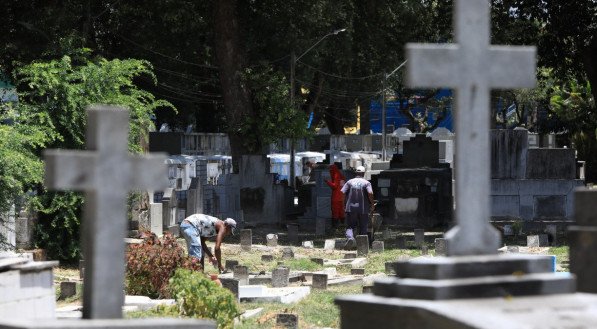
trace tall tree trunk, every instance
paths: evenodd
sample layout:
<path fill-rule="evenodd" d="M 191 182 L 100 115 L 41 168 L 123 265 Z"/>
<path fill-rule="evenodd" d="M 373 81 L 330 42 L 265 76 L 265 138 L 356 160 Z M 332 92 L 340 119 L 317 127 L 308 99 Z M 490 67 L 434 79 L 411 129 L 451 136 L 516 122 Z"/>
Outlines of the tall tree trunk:
<path fill-rule="evenodd" d="M 244 136 L 239 132 L 243 118 L 255 117 L 248 86 L 242 80 L 242 73 L 244 68 L 245 60 L 239 37 L 240 32 L 239 23 L 236 11 L 237 0 L 219 0 L 215 2 L 214 14 L 215 36 L 215 49 L 219 71 L 220 81 L 228 126 L 228 130 L 234 171 L 238 172 L 239 157 L 244 154 L 254 154 L 262 151 L 261 143 L 256 135 Z M 250 149 L 245 149 L 243 142 L 248 142 L 244 145 L 255 145 Z"/>

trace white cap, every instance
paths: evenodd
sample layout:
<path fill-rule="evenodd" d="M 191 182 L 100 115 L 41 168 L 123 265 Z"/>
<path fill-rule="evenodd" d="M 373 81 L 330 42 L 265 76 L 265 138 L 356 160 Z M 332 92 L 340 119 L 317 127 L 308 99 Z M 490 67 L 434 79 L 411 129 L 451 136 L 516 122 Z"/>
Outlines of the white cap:
<path fill-rule="evenodd" d="M 232 232 L 234 236 L 235 233 L 235 230 L 237 225 L 235 220 L 231 218 L 226 218 L 224 221 L 224 223 L 232 228 Z"/>
<path fill-rule="evenodd" d="M 365 173 L 366 171 L 365 167 L 363 166 L 359 166 L 356 168 L 356 172 L 359 173 Z"/>

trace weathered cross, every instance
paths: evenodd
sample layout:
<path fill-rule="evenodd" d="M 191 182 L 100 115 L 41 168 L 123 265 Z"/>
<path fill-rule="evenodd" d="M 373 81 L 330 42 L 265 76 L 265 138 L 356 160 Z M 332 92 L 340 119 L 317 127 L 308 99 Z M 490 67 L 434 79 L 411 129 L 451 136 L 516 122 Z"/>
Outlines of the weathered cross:
<path fill-rule="evenodd" d="M 535 87 L 536 47 L 490 46 L 490 5 L 487 0 L 456 0 L 454 19 L 456 44 L 409 44 L 406 48 L 408 63 L 407 83 L 412 87 L 452 87 L 455 91 L 455 101 L 456 159 L 455 163 L 456 205 L 455 217 L 458 225 L 446 233 L 448 244 L 448 255 L 496 254 L 502 240 L 499 234 L 488 222 L 490 214 L 490 148 L 489 135 L 490 113 L 490 88 Z"/>
<path fill-rule="evenodd" d="M 129 120 L 128 111 L 118 107 L 102 106 L 95 106 L 88 109 L 86 140 L 87 151 L 47 150 L 44 155 L 46 163 L 45 186 L 54 189 L 68 189 L 85 191 L 84 219 L 82 225 L 82 242 L 86 268 L 84 275 L 83 308 L 83 317 L 88 319 L 122 318 L 124 274 L 125 270 L 124 259 L 127 211 L 126 202 L 127 192 L 132 189 L 164 189 L 167 185 L 167 170 L 164 155 L 132 156 L 128 154 L 128 134 Z"/>

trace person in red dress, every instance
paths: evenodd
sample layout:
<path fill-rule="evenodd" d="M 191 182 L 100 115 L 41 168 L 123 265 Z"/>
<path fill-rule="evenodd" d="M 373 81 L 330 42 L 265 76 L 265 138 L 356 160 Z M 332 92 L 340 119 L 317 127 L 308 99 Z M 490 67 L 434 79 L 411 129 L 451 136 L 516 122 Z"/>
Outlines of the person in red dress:
<path fill-rule="evenodd" d="M 325 181 L 332 190 L 331 204 L 332 220 L 332 227 L 337 227 L 340 223 L 344 223 L 345 215 L 344 195 L 341 190 L 344 185 L 346 180 L 344 176 L 335 164 L 331 164 L 329 168 L 330 174 L 331 179 Z"/>

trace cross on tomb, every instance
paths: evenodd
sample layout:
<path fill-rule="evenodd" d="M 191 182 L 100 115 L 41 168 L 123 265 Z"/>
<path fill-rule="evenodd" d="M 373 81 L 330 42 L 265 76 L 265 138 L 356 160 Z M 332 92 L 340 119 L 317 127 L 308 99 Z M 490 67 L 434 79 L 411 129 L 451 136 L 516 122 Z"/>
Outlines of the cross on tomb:
<path fill-rule="evenodd" d="M 536 47 L 490 46 L 490 4 L 485 0 L 456 0 L 454 21 L 456 44 L 410 44 L 405 48 L 408 61 L 407 72 L 407 82 L 410 87 L 420 88 L 429 87 L 435 88 L 450 87 L 455 90 L 455 102 L 456 158 L 455 162 L 456 208 L 455 216 L 458 225 L 446 233 L 448 244 L 447 254 L 451 256 L 485 254 L 496 254 L 501 242 L 499 234 L 488 222 L 490 215 L 490 146 L 489 135 L 490 113 L 490 88 L 519 88 L 535 86 Z"/>
<path fill-rule="evenodd" d="M 85 192 L 84 218 L 82 224 L 82 242 L 86 265 L 83 296 L 83 318 L 91 319 L 121 318 L 124 299 L 124 259 L 127 210 L 126 199 L 128 191 L 134 189 L 164 189 L 168 183 L 167 178 L 166 156 L 157 154 L 141 156 L 128 154 L 128 138 L 129 118 L 128 111 L 119 107 L 105 106 L 93 106 L 87 109 L 86 151 L 64 150 L 47 150 L 44 154 L 46 165 L 45 184 L 48 188 L 62 190 L 79 190 Z"/>

